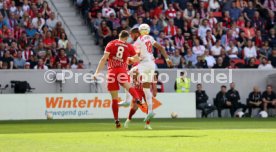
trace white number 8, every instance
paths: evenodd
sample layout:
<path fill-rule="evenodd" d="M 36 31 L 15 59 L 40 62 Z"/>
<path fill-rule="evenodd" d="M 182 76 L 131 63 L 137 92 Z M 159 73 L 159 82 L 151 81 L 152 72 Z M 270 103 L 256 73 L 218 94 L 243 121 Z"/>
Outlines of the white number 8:
<path fill-rule="evenodd" d="M 119 45 L 116 55 L 117 58 L 121 58 L 122 60 L 123 57 L 124 47 L 120 46 Z"/>

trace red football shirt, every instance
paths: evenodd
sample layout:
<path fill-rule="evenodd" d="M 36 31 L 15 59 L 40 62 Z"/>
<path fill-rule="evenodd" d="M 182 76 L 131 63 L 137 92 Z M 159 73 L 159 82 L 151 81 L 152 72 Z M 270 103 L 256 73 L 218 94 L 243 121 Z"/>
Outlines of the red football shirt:
<path fill-rule="evenodd" d="M 108 69 L 120 68 L 124 68 L 126 69 L 128 65 L 127 66 L 127 61 L 128 57 L 135 56 L 136 54 L 136 53 L 132 45 L 125 42 L 121 41 L 117 39 L 118 40 L 114 40 L 108 43 L 105 49 L 105 52 L 109 53 L 108 65 Z"/>

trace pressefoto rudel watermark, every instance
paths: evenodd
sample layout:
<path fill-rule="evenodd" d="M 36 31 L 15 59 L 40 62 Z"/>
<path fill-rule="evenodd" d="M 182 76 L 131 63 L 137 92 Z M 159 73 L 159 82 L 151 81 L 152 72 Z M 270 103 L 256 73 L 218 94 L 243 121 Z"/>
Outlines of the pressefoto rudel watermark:
<path fill-rule="evenodd" d="M 163 72 L 159 74 L 157 79 L 163 83 L 167 83 L 171 81 L 175 81 L 176 77 L 181 77 L 180 74 L 181 72 L 185 72 L 183 77 L 189 78 L 191 83 L 221 83 L 219 84 L 231 83 L 233 79 L 233 72 L 231 69 L 217 72 L 213 69 L 209 69 L 211 70 L 204 70 L 203 72 L 190 70 L 177 70 L 177 76 L 172 77 L 167 73 Z M 93 83 L 96 81 L 97 83 L 101 83 L 114 82 L 116 78 L 107 79 L 107 75 L 103 73 L 99 73 L 96 78 L 95 80 L 94 77 L 94 73 L 74 72 L 71 70 L 63 70 L 59 71 L 51 70 L 47 70 L 44 74 L 44 81 L 47 83 L 54 83 L 60 80 L 63 80 L 60 82 L 65 83 L 69 80 L 74 81 L 74 83 L 78 83 L 82 81 L 86 83 Z M 123 83 L 125 82 L 126 76 L 125 74 L 119 74 L 117 77 L 117 81 Z M 153 72 L 152 75 L 144 74 L 143 74 L 138 75 L 144 78 L 148 76 L 153 76 L 154 74 Z M 134 73 L 129 76 L 133 77 Z M 137 79 L 141 81 L 143 80 L 141 79 Z"/>

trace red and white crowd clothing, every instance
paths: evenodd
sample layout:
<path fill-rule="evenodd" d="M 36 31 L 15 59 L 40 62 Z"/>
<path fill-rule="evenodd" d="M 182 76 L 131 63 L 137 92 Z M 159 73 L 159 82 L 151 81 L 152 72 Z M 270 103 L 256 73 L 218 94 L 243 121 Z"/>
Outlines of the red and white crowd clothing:
<path fill-rule="evenodd" d="M 241 28 L 245 27 L 245 21 L 240 19 L 238 19 L 236 23 L 239 28 Z"/>
<path fill-rule="evenodd" d="M 229 29 L 230 28 L 231 28 L 232 21 L 230 17 L 227 17 L 223 18 L 223 26 Z"/>
<path fill-rule="evenodd" d="M 14 38 L 17 39 L 21 38 L 21 36 L 23 33 L 24 32 L 25 32 L 22 28 L 18 27 L 19 28 L 15 28 L 13 31 Z"/>
<path fill-rule="evenodd" d="M 109 15 L 113 13 L 114 14 L 116 14 L 116 13 L 113 8 L 108 7 L 104 7 L 102 10 L 102 16 L 106 18 L 109 18 L 111 16 Z"/>
<path fill-rule="evenodd" d="M 116 7 L 120 8 L 124 6 L 125 1 L 123 0 L 114 0 L 113 4 L 112 2 L 110 6 L 112 7 Z"/>
<path fill-rule="evenodd" d="M 211 47 L 214 45 L 215 45 L 216 41 L 216 39 L 214 35 L 206 35 L 202 40 L 204 45 L 208 45 L 206 46 Z"/>
<path fill-rule="evenodd" d="M 217 57 L 217 56 L 221 55 L 221 52 L 223 48 L 220 46 L 218 46 L 214 45 L 211 49 L 212 55 Z"/>
<path fill-rule="evenodd" d="M 176 10 L 172 8 L 172 9 L 165 10 L 167 11 L 165 13 L 166 17 L 171 18 L 175 18 L 176 16 Z"/>
<path fill-rule="evenodd" d="M 234 59 L 238 58 L 237 54 L 238 52 L 238 48 L 236 46 L 232 46 L 231 48 L 231 46 L 227 46 L 225 49 L 228 54 L 229 58 Z"/>
<path fill-rule="evenodd" d="M 68 57 L 64 56 L 58 56 L 56 60 L 59 64 L 60 63 L 62 69 L 67 69 L 69 64 L 69 60 Z"/>
<path fill-rule="evenodd" d="M 209 21 L 209 27 L 211 28 L 215 28 L 218 22 L 216 18 L 214 17 L 208 19 Z"/>
<path fill-rule="evenodd" d="M 163 38 L 157 37 L 157 41 L 160 45 L 165 46 L 165 38 Z"/>
<path fill-rule="evenodd" d="M 244 50 L 244 58 L 248 58 L 247 59 L 254 57 L 255 59 L 257 56 L 257 54 L 256 47 L 254 46 L 250 47 L 245 47 Z"/>
<path fill-rule="evenodd" d="M 198 30 L 198 35 L 202 40 L 206 35 L 207 30 L 211 30 L 212 29 L 208 26 L 200 26 Z"/>
<path fill-rule="evenodd" d="M 22 51 L 22 58 L 27 61 L 27 59 L 28 61 L 33 54 L 33 51 L 29 49 Z"/>
<path fill-rule="evenodd" d="M 276 10 L 276 0 L 265 0 L 264 4 L 263 4 L 265 8 L 267 8 L 275 12 Z"/>
<path fill-rule="evenodd" d="M 30 10 L 31 10 L 29 5 L 27 4 L 23 4 L 22 8 L 24 12 L 26 12 Z"/>
<path fill-rule="evenodd" d="M 237 27 L 233 27 L 231 28 L 232 32 L 232 37 L 237 38 L 239 37 L 240 29 Z"/>
<path fill-rule="evenodd" d="M 253 28 L 243 28 L 243 30 L 245 34 L 245 36 L 247 39 L 251 39 L 255 37 L 255 29 Z"/>
<path fill-rule="evenodd" d="M 256 36 L 255 39 L 255 46 L 259 48 L 261 48 L 263 45 L 263 41 L 262 36 Z"/>
<path fill-rule="evenodd" d="M 204 8 L 200 8 L 199 10 L 198 8 L 198 13 L 200 14 L 200 18 L 206 18 L 208 14 L 208 12 L 207 14 L 208 10 Z"/>
<path fill-rule="evenodd" d="M 45 38 L 43 41 L 44 44 L 48 46 L 50 46 L 56 41 L 54 39 L 50 37 L 51 38 Z"/>
<path fill-rule="evenodd" d="M 198 45 L 200 46 L 193 46 L 192 50 L 195 55 L 200 56 L 204 54 L 206 48 L 202 45 Z"/>
<path fill-rule="evenodd" d="M 45 65 L 37 65 L 33 68 L 35 69 L 46 70 L 48 70 L 48 67 Z"/>
<path fill-rule="evenodd" d="M 183 48 L 184 47 L 184 43 L 185 41 L 184 36 L 181 35 L 181 36 L 176 35 L 173 40 L 174 40 L 176 48 L 179 49 Z"/>
<path fill-rule="evenodd" d="M 177 27 L 175 26 L 171 26 L 169 25 L 165 27 L 164 30 L 165 34 L 170 37 L 174 36 L 175 34 L 176 36 L 177 31 Z"/>

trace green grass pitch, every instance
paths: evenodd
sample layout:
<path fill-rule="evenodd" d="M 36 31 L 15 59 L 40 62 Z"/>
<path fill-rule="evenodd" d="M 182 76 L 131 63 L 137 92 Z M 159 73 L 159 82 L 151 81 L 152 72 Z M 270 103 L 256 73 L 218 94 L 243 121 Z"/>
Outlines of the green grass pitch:
<path fill-rule="evenodd" d="M 143 130 L 144 124 L 140 118 L 132 121 L 128 129 L 115 129 L 112 120 L 67 120 L 11 121 L 0 121 L 0 152 L 91 152 L 272 152 L 276 151 L 276 118 L 268 119 L 154 119 L 152 123 L 153 130 Z"/>

